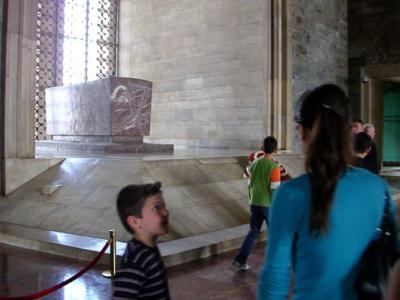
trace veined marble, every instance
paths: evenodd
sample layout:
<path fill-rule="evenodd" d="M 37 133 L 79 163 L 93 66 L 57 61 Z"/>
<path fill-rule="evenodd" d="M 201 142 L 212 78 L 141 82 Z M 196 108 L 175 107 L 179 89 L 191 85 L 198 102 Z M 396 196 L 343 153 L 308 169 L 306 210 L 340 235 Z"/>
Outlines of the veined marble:
<path fill-rule="evenodd" d="M 151 101 L 152 89 L 152 83 L 150 82 L 136 79 L 120 78 L 116 79 L 112 79 L 110 83 L 111 91 L 110 102 L 111 100 L 111 135 L 116 136 L 142 136 L 151 134 L 150 133 Z"/>
<path fill-rule="evenodd" d="M 152 91 L 152 83 L 144 80 L 129 78 L 110 78 L 66 86 L 54 87 L 46 89 L 46 104 L 47 130 L 48 134 L 59 137 L 63 136 L 68 140 L 76 138 L 78 142 L 81 136 L 97 136 L 102 137 L 125 136 L 141 136 L 148 135 L 150 131 L 151 99 Z"/>

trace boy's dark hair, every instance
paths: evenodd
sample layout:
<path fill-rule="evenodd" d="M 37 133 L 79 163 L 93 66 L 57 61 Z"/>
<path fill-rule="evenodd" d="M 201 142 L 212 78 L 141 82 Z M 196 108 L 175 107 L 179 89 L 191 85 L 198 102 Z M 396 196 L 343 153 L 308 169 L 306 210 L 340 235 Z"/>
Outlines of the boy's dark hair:
<path fill-rule="evenodd" d="M 368 150 L 367 149 L 372 147 L 373 142 L 371 137 L 366 133 L 365 132 L 361 132 L 354 135 L 354 143 L 353 147 L 355 152 L 358 153 L 363 153 Z"/>
<path fill-rule="evenodd" d="M 268 154 L 274 153 L 277 149 L 277 141 L 273 136 L 269 136 L 265 138 L 263 142 L 263 151 Z"/>
<path fill-rule="evenodd" d="M 131 185 L 126 186 L 121 189 L 117 197 L 117 209 L 119 217 L 123 225 L 129 232 L 134 233 L 132 229 L 127 222 L 127 217 L 130 216 L 142 217 L 142 209 L 144 205 L 146 199 L 161 192 L 161 182 L 156 182 L 151 184 Z"/>

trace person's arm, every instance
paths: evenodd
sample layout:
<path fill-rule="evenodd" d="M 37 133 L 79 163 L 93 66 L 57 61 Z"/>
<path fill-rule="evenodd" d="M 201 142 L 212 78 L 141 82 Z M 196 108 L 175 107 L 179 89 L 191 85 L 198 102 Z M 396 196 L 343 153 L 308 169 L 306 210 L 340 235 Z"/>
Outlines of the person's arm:
<path fill-rule="evenodd" d="M 281 176 L 281 182 L 283 182 L 289 180 L 291 177 L 286 168 L 281 164 L 279 164 L 280 168 Z"/>
<path fill-rule="evenodd" d="M 259 278 L 257 294 L 257 299 L 267 300 L 272 299 L 276 300 L 281 299 L 287 299 L 288 290 L 290 281 L 290 266 L 292 259 L 292 248 L 294 237 L 300 223 L 300 217 L 303 211 L 302 207 L 298 205 L 299 201 L 295 201 L 296 192 L 284 185 L 277 190 L 274 196 L 270 210 L 270 224 L 268 230 L 267 254 Z"/>
<path fill-rule="evenodd" d="M 113 295 L 112 300 L 124 299 L 138 299 L 141 290 L 145 281 L 145 274 L 143 269 L 137 264 L 132 263 L 124 268 L 117 270 L 116 276 L 113 282 Z"/>
<path fill-rule="evenodd" d="M 251 176 L 251 163 L 250 163 L 245 167 L 244 176 L 245 177 L 250 178 Z"/>
<path fill-rule="evenodd" d="M 248 155 L 248 164 L 245 168 L 244 173 L 244 177 L 250 178 L 251 172 L 251 165 L 252 163 L 255 159 L 255 154 L 256 153 L 252 152 Z"/>
<path fill-rule="evenodd" d="M 272 171 L 270 179 L 270 186 L 272 191 L 276 190 L 280 186 L 281 180 L 280 166 L 276 166 Z"/>

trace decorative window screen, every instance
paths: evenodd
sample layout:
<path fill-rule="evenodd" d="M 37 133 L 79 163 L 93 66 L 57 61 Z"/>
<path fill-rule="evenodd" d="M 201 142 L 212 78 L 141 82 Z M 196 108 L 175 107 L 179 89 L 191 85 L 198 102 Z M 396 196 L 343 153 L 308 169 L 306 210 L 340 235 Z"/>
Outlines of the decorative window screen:
<path fill-rule="evenodd" d="M 49 87 L 79 83 L 109 77 L 116 76 L 117 38 L 117 16 L 118 0 L 39 0 L 38 6 L 37 27 L 36 69 L 35 120 L 36 140 L 46 139 L 45 94 L 45 89 Z"/>

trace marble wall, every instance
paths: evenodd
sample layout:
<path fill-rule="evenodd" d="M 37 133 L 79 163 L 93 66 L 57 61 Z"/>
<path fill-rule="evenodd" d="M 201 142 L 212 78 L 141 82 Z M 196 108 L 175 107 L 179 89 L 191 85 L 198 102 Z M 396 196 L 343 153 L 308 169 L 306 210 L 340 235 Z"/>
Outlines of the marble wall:
<path fill-rule="evenodd" d="M 270 51 L 272 43 L 283 36 L 271 32 L 271 23 L 280 23 L 279 19 L 271 21 L 271 5 L 278 9 L 282 6 L 282 1 L 254 0 L 250 1 L 236 0 L 197 1 L 181 0 L 166 0 L 161 4 L 156 0 L 121 1 L 119 68 L 120 75 L 146 78 L 154 82 L 151 139 L 198 147 L 256 147 L 275 125 L 274 120 L 285 116 L 273 116 L 274 106 L 285 105 L 280 103 L 271 104 L 272 88 L 278 78 L 269 76 L 271 65 L 270 57 L 280 56 Z M 305 89 L 323 82 L 336 82 L 346 88 L 347 84 L 347 0 L 298 0 L 290 2 L 292 24 L 291 31 L 293 83 L 292 98 L 296 99 Z"/>
<path fill-rule="evenodd" d="M 196 147 L 229 147 L 233 148 L 258 147 L 261 140 L 270 130 L 270 109 L 269 105 L 267 72 L 269 66 L 267 52 L 268 42 L 268 27 L 271 22 L 268 16 L 269 1 L 261 0 L 244 1 L 238 0 L 197 1 L 191 0 L 140 0 L 136 1 L 120 0 L 119 68 L 119 76 L 141 78 L 153 81 L 153 96 L 150 140 Z"/>
<path fill-rule="evenodd" d="M 151 105 L 152 83 L 148 81 L 129 78 L 110 78 L 66 86 L 55 87 L 46 89 L 46 106 L 47 130 L 48 134 L 55 136 L 69 136 L 141 136 L 148 135 L 150 130 L 150 119 Z"/>

